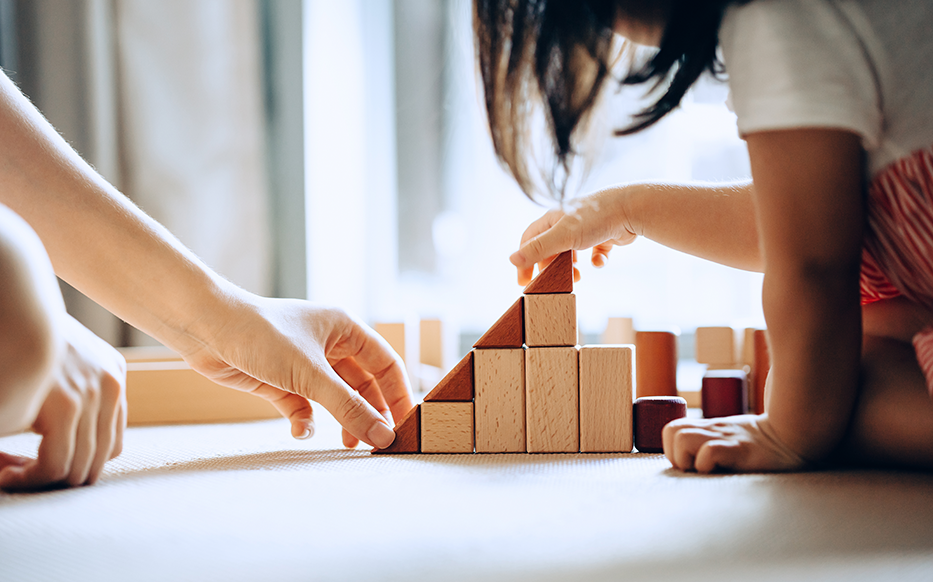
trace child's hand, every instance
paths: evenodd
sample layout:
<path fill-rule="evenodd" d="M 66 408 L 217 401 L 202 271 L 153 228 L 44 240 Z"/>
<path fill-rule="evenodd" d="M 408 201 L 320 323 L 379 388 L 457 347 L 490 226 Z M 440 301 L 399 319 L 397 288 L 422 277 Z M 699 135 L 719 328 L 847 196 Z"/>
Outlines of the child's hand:
<path fill-rule="evenodd" d="M 70 316 L 66 315 L 63 327 L 64 347 L 53 369 L 50 387 L 31 429 L 42 436 L 36 460 L 0 453 L 0 490 L 32 490 L 53 486 L 74 486 L 95 483 L 106 462 L 120 454 L 126 421 L 126 401 L 125 396 L 126 364 L 121 354 Z"/>
<path fill-rule="evenodd" d="M 520 249 L 511 256 L 510 260 L 518 269 L 518 283 L 525 286 L 532 278 L 535 264 L 540 263 L 542 268 L 559 253 L 568 250 L 581 250 L 593 247 L 591 262 L 596 267 L 603 266 L 613 245 L 626 245 L 634 241 L 637 236 L 623 209 L 622 204 L 626 190 L 622 188 L 611 188 L 570 202 L 567 210 L 551 210 L 529 226 L 523 234 Z M 574 281 L 579 280 L 579 271 L 574 267 Z"/>
<path fill-rule="evenodd" d="M 783 444 L 774 433 L 769 424 L 767 414 L 759 415 L 746 415 L 709 419 L 677 419 L 663 428 L 663 450 L 675 468 L 686 471 L 693 470 L 702 473 L 709 473 L 718 469 L 737 472 L 786 471 L 800 470 L 807 462 Z"/>
<path fill-rule="evenodd" d="M 344 427 L 343 443 L 352 448 L 361 440 L 372 446 L 384 449 L 394 441 L 393 418 L 400 419 L 413 407 L 411 392 L 401 359 L 378 334 L 340 309 L 319 307 L 302 300 L 262 298 L 246 293 L 217 320 L 223 324 L 196 352 L 183 355 L 192 367 L 218 383 L 262 397 L 272 403 L 290 423 L 294 438 L 308 438 L 314 433 L 313 414 L 309 399 L 321 403 Z"/>

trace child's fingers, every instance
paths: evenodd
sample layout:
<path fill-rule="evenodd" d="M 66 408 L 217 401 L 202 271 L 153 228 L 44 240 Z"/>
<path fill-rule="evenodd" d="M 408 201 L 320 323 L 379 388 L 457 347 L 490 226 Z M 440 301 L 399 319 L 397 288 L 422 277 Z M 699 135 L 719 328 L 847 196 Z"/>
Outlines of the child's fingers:
<path fill-rule="evenodd" d="M 743 454 L 742 448 L 740 443 L 736 441 L 719 439 L 717 440 L 710 440 L 704 443 L 697 452 L 695 463 L 696 471 L 702 473 L 710 473 L 718 468 L 727 469 L 739 469 L 738 464 Z"/>
<path fill-rule="evenodd" d="M 605 265 L 613 245 L 606 243 L 602 243 L 593 247 L 592 252 L 591 262 L 595 267 L 599 268 Z"/>
<path fill-rule="evenodd" d="M 31 459 L 27 457 L 23 457 L 18 455 L 13 455 L 1 452 L 0 453 L 0 470 L 1 470 L 8 466 L 20 467 L 28 463 Z"/>

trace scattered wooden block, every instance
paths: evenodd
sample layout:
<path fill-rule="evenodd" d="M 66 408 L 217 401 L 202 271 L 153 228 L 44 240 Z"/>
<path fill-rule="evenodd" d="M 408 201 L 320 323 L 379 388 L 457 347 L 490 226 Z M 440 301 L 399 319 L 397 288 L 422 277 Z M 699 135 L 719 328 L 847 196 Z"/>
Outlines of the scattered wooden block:
<path fill-rule="evenodd" d="M 405 323 L 375 323 L 374 330 L 387 341 L 392 348 L 399 354 L 403 361 L 406 361 L 406 346 Z"/>
<path fill-rule="evenodd" d="M 635 331 L 632 318 L 624 317 L 610 317 L 607 322 L 607 325 L 600 339 L 602 344 L 610 344 L 614 345 L 635 344 Z"/>
<path fill-rule="evenodd" d="M 677 396 L 677 341 L 675 333 L 662 331 L 637 331 L 636 336 L 636 391 L 638 397 L 657 396 Z"/>
<path fill-rule="evenodd" d="M 744 414 L 747 410 L 747 380 L 746 373 L 742 370 L 710 370 L 704 375 L 702 383 L 702 401 L 703 417 L 712 418 Z"/>
<path fill-rule="evenodd" d="M 443 347 L 443 327 L 440 319 L 421 319 L 419 325 L 419 337 L 420 363 L 439 368 L 444 368 Z"/>
<path fill-rule="evenodd" d="M 639 452 L 646 453 L 663 453 L 662 431 L 663 427 L 672 420 L 685 417 L 687 408 L 686 403 L 682 397 L 643 397 L 636 400 L 633 407 L 634 431 L 634 445 Z"/>
<path fill-rule="evenodd" d="M 576 347 L 538 347 L 525 349 L 525 400 L 527 453 L 579 452 L 578 353 Z"/>
<path fill-rule="evenodd" d="M 473 407 L 473 402 L 426 402 L 421 405 L 421 453 L 473 453 L 474 448 Z"/>
<path fill-rule="evenodd" d="M 688 408 L 702 408 L 702 403 L 701 390 L 694 389 L 692 390 L 682 390 L 678 389 L 678 396 L 684 399 Z"/>
<path fill-rule="evenodd" d="M 695 334 L 696 350 L 696 362 L 716 366 L 737 366 L 741 359 L 741 349 L 740 338 L 732 327 L 698 327 Z"/>
<path fill-rule="evenodd" d="M 472 402 L 474 395 L 474 361 L 472 350 L 448 373 L 424 399 L 425 402 Z"/>
<path fill-rule="evenodd" d="M 631 452 L 633 444 L 632 410 L 634 350 L 632 346 L 600 346 L 582 346 L 579 351 L 579 410 L 580 452 Z"/>
<path fill-rule="evenodd" d="M 757 415 L 765 412 L 766 396 L 765 390 L 766 382 L 770 368 L 770 356 L 767 330 L 754 330 L 753 336 L 754 354 L 753 358 L 749 410 Z"/>
<path fill-rule="evenodd" d="M 421 405 L 419 404 L 410 410 L 395 426 L 396 438 L 390 446 L 384 449 L 373 449 L 372 454 L 388 454 L 419 453 L 420 449 L 421 429 L 420 425 L 421 419 Z"/>
<path fill-rule="evenodd" d="M 538 274 L 524 289 L 524 294 L 544 294 L 571 293 L 573 289 L 573 272 L 572 251 L 565 251 L 559 255 Z"/>
<path fill-rule="evenodd" d="M 474 352 L 475 410 L 475 448 L 477 453 L 524 452 L 526 447 L 526 437 L 525 428 L 524 349 L 478 349 Z"/>
<path fill-rule="evenodd" d="M 529 347 L 542 347 L 575 346 L 577 339 L 577 327 L 575 294 L 540 294 L 524 296 L 525 334 L 525 344 Z"/>
<path fill-rule="evenodd" d="M 474 344 L 473 348 L 522 348 L 524 341 L 524 321 L 523 310 L 524 298 L 520 297 L 480 339 Z"/>

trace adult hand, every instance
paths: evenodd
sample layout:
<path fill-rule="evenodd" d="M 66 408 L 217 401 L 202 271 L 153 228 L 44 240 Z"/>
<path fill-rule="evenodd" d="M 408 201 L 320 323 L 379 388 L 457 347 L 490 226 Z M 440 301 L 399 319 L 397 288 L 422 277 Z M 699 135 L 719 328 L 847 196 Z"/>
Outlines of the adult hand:
<path fill-rule="evenodd" d="M 582 250 L 592 247 L 591 263 L 597 267 L 603 266 L 613 245 L 627 245 L 634 241 L 637 235 L 631 224 L 623 206 L 627 191 L 626 187 L 614 187 L 571 201 L 567 210 L 551 210 L 530 225 L 523 234 L 520 249 L 510 256 L 510 261 L 518 268 L 518 283 L 525 286 L 532 279 L 535 263 L 542 268 L 558 254 L 567 250 Z M 574 279 L 579 281 L 579 271 L 574 267 Z"/>
<path fill-rule="evenodd" d="M 411 391 L 402 360 L 381 337 L 370 328 L 340 309 L 319 306 L 303 300 L 262 298 L 243 292 L 221 319 L 224 325 L 195 351 L 182 354 L 193 368 L 218 383 L 262 397 L 272 403 L 291 423 L 291 433 L 296 438 L 309 438 L 314 432 L 313 413 L 309 399 L 322 404 L 343 426 L 343 443 L 352 448 L 361 441 L 378 448 L 388 447 L 395 438 L 393 418 L 400 418 L 413 407 Z"/>
<path fill-rule="evenodd" d="M 36 459 L 0 453 L 0 490 L 32 490 L 54 486 L 75 486 L 94 483 L 98 478 L 106 462 L 120 454 L 126 421 L 126 401 L 125 396 L 126 364 L 121 354 L 70 316 L 65 314 L 61 328 L 65 344 L 54 365 L 47 394 L 31 429 L 42 436 Z"/>

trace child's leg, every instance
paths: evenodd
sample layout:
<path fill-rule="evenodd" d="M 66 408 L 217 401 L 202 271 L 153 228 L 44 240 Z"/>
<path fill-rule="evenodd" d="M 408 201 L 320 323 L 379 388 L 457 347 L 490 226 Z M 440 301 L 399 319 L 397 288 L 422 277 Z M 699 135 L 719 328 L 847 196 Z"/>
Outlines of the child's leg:
<path fill-rule="evenodd" d="M 56 337 L 55 320 L 65 313 L 57 282 L 42 244 L 29 226 L 15 214 L 0 204 L 0 434 L 10 434 L 28 428 L 36 416 L 49 384 L 48 379 L 59 350 L 59 341 Z"/>

